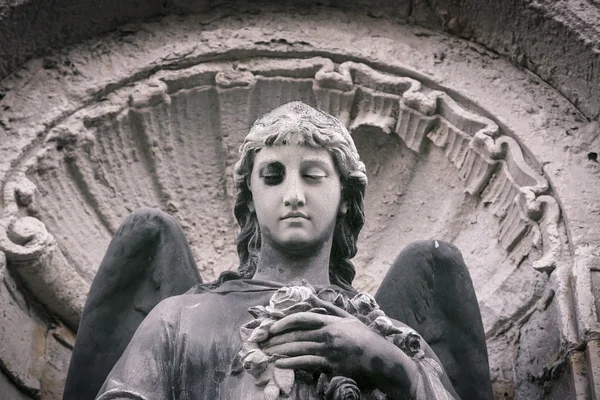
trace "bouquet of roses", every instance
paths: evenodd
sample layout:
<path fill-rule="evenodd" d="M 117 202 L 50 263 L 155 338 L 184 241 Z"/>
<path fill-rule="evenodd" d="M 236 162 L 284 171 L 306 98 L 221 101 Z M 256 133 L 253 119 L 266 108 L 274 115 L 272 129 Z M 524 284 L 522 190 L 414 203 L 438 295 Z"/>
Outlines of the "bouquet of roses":
<path fill-rule="evenodd" d="M 342 292 L 328 287 L 318 292 L 305 281 L 301 286 L 290 286 L 279 289 L 271 298 L 268 306 L 256 306 L 249 309 L 254 319 L 242 326 L 240 330 L 243 345 L 235 362 L 255 378 L 257 386 L 264 387 L 263 391 L 265 400 L 273 400 L 289 396 L 294 386 L 298 374 L 302 376 L 303 372 L 275 367 L 275 360 L 282 357 L 275 354 L 269 355 L 262 351 L 261 343 L 269 338 L 269 328 L 277 321 L 289 315 L 300 312 L 309 312 L 329 314 L 327 307 L 323 307 L 324 302 L 330 303 L 344 310 L 393 343 L 408 355 L 414 358 L 423 358 L 424 354 L 420 345 L 420 337 L 413 329 L 394 326 L 391 321 L 379 307 L 373 297 L 366 293 L 360 293 L 351 298 Z M 361 392 L 355 381 L 347 377 L 335 376 L 330 379 L 325 373 L 319 375 L 316 392 L 325 400 L 357 400 L 361 398 Z M 385 395 L 376 389 L 370 396 L 375 399 L 386 399 Z"/>

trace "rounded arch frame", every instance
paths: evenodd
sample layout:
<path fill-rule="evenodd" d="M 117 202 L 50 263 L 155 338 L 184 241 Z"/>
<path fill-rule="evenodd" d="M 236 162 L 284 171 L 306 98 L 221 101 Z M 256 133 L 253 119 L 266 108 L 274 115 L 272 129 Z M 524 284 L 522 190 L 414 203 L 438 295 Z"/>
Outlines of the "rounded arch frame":
<path fill-rule="evenodd" d="M 46 71 L 39 60 L 31 61 L 25 76 L 9 78 L 10 84 L 21 88 L 19 95 L 8 92 L 11 108 L 3 119 L 9 138 L 0 172 L 3 194 L 0 245 L 10 267 L 37 298 L 74 329 L 89 285 L 90 271 L 73 268 L 73 257 L 65 256 L 53 234 L 35 217 L 41 213 L 32 174 L 52 170 L 51 162 L 83 154 L 93 146 L 94 134 L 89 133 L 103 124 L 103 118 L 122 116 L 121 124 L 143 125 L 150 108 L 172 104 L 172 94 L 196 90 L 207 91 L 203 106 L 242 104 L 227 114 L 218 109 L 219 121 L 213 120 L 225 163 L 217 168 L 227 173 L 232 161 L 231 150 L 244 133 L 245 124 L 283 99 L 283 94 L 300 96 L 343 120 L 354 132 L 368 126 L 399 137 L 408 148 L 420 155 L 430 146 L 439 147 L 462 181 L 467 192 L 486 203 L 497 222 L 499 242 L 516 265 L 533 250 L 542 249 L 534 267 L 550 276 L 546 289 L 555 293 L 564 356 L 580 341 L 595 337 L 598 325 L 592 292 L 593 271 L 591 257 L 599 249 L 568 226 L 578 223 L 594 192 L 565 181 L 558 171 L 573 167 L 591 181 L 597 171 L 580 159 L 576 149 L 584 139 L 572 138 L 565 160 L 555 161 L 562 139 L 555 136 L 552 123 L 583 127 L 584 121 L 571 106 L 538 80 L 473 46 L 454 52 L 464 42 L 437 34 L 423 36 L 423 28 L 382 26 L 378 30 L 392 37 L 353 34 L 359 22 L 336 25 L 343 40 L 335 46 L 323 37 L 328 25 L 315 31 L 301 23 L 271 33 L 217 24 L 214 31 L 193 31 L 194 17 L 181 20 L 167 19 L 160 23 L 143 24 L 141 30 L 127 37 L 138 47 L 135 51 L 116 34 L 108 38 L 106 46 L 115 46 L 115 54 L 94 53 L 84 46 L 66 49 L 53 56 L 58 60 L 57 83 L 42 84 L 34 79 L 28 88 L 26 80 Z M 451 55 L 462 55 L 476 65 L 473 75 L 491 85 L 502 77 L 484 76 L 485 64 L 495 63 L 496 72 L 522 80 L 515 96 L 500 93 L 499 98 L 513 103 L 503 108 L 484 89 L 464 86 L 468 74 L 453 76 L 459 70 L 458 61 L 437 64 L 431 55 L 410 55 L 421 41 L 434 50 L 445 49 Z M 94 188 L 86 173 L 95 171 L 69 167 L 72 181 L 107 233 L 114 232 L 116 220 L 94 202 Z M 150 149 L 137 155 L 146 170 L 157 171 L 163 161 L 153 153 L 153 140 L 142 127 L 132 140 Z M 157 173 L 150 184 L 159 204 L 164 208 L 177 207 L 176 194 Z M 572 114 L 562 120 L 543 113 L 553 104 Z M 158 44 L 144 37 L 144 29 L 172 35 Z M 251 102 L 259 93 L 268 93 L 274 104 Z M 519 105 L 526 110 L 516 121 L 508 117 Z M 537 104 L 527 90 L 535 87 L 541 99 Z M 109 65 L 124 65 L 122 70 L 110 71 Z M 222 194 L 225 198 L 232 188 L 223 187 Z M 573 308 L 576 312 L 577 327 L 573 326 Z M 366 48 L 369 39 L 378 45 Z M 577 276 L 575 288 L 569 282 Z M 76 166 L 78 158 L 69 163 Z"/>

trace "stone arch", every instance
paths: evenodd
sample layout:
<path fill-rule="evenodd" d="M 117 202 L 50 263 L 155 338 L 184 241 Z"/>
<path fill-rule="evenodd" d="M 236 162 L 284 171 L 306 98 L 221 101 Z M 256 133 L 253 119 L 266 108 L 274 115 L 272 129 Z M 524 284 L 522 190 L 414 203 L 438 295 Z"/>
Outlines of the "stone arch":
<path fill-rule="evenodd" d="M 523 396 L 540 392 L 541 384 L 529 384 L 521 374 L 529 373 L 543 383 L 545 374 L 573 361 L 573 349 L 591 318 L 579 313 L 579 330 L 572 325 L 572 308 L 587 307 L 569 285 L 579 249 L 571 241 L 560 204 L 573 205 L 551 181 L 546 164 L 550 148 L 526 135 L 539 124 L 563 123 L 582 124 L 580 115 L 541 82 L 463 41 L 429 33 L 422 28 L 403 27 L 390 38 L 391 26 L 383 24 L 357 41 L 351 32 L 365 22 L 335 24 L 341 44 L 334 46 L 323 37 L 329 25 L 314 33 L 309 23 L 269 33 L 218 20 L 213 30 L 194 31 L 196 16 L 145 24 L 137 32 L 108 36 L 97 48 L 85 44 L 54 54 L 49 61 L 33 60 L 25 77 L 11 77 L 6 82 L 25 89 L 18 95 L 8 91 L 6 102 L 12 106 L 3 122 L 11 151 L 1 169 L 3 204 L 0 232 L 0 247 L 21 287 L 74 330 L 92 275 L 112 232 L 127 211 L 141 205 L 156 205 L 178 216 L 194 245 L 204 274 L 209 276 L 235 264 L 233 249 L 206 234 L 215 231 L 234 237 L 229 213 L 231 189 L 227 179 L 240 140 L 255 117 L 287 100 L 302 99 L 338 116 L 359 139 L 359 150 L 376 161 L 382 146 L 394 146 L 382 171 L 405 167 L 413 168 L 400 180 L 409 189 L 421 189 L 429 174 L 448 181 L 434 184 L 450 192 L 448 203 L 439 203 L 457 212 L 433 216 L 436 228 L 419 234 L 443 234 L 460 243 L 476 243 L 475 236 L 496 242 L 488 253 L 480 253 L 490 242 L 470 248 L 474 260 L 486 255 L 503 266 L 497 270 L 476 260 L 473 272 L 480 297 L 490 297 L 482 302 L 496 388 L 511 387 Z M 373 179 L 378 205 L 372 209 L 363 239 L 372 244 L 387 237 L 397 245 L 413 234 L 399 230 L 391 215 L 406 217 L 414 199 L 388 197 L 402 188 L 385 189 L 385 179 Z M 398 249 L 380 248 L 361 249 L 358 284 L 371 291 Z M 464 71 L 460 79 L 451 78 L 461 57 L 473 62 L 472 79 L 491 84 L 492 94 L 460 86 L 466 82 Z M 427 56 L 411 54 L 416 42 L 447 51 L 450 61 L 431 72 Z M 523 297 L 506 306 L 494 298 L 511 281 L 523 280 Z M 519 83 L 512 97 L 493 85 L 503 72 Z M 550 317 L 549 333 L 521 341 L 516 337 L 531 332 Z M 199 202 L 221 218 L 196 219 L 191 211 Z M 16 367 L 16 382 L 35 391 L 35 379 Z M 543 114 L 551 104 L 572 114 L 562 119 Z M 538 105 L 524 103 L 528 89 L 543 98 Z M 526 353 L 541 343 L 547 345 L 550 355 Z M 505 118 L 520 107 L 529 109 L 514 122 Z M 144 30 L 169 38 L 157 43 L 145 36 Z M 510 104 L 504 108 L 488 98 L 495 95 Z M 38 77 L 46 73 L 57 82 L 44 82 Z M 27 88 L 27 80 L 34 76 L 34 87 Z M 202 134 L 197 136 L 193 126 L 202 126 Z M 103 53 L 103 46 L 114 50 L 112 54 Z M 368 147 L 380 139 L 384 145 Z M 429 217 L 426 212 L 414 214 L 419 217 Z M 518 352 L 517 345 L 530 346 Z M 536 361 L 532 368 L 527 357 Z"/>

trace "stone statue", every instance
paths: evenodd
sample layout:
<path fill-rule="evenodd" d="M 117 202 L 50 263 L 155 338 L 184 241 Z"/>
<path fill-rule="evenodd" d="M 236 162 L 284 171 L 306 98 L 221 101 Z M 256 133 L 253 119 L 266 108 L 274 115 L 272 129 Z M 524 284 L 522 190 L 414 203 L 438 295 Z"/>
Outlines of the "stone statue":
<path fill-rule="evenodd" d="M 300 102 L 290 102 L 257 119 L 241 147 L 241 158 L 235 167 L 236 200 L 234 212 L 241 229 L 236 243 L 241 265 L 237 272 L 227 270 L 213 283 L 202 283 L 184 234 L 173 218 L 160 211 L 141 208 L 126 219 L 115 235 L 94 279 L 80 324 L 64 395 L 65 400 L 110 399 L 392 399 L 492 399 L 482 322 L 472 284 L 459 251 L 443 241 L 425 241 L 412 244 L 399 255 L 374 298 L 351 287 L 355 272 L 351 259 L 356 255 L 358 235 L 364 223 L 363 199 L 367 183 L 366 171 L 347 129 L 335 118 Z"/>

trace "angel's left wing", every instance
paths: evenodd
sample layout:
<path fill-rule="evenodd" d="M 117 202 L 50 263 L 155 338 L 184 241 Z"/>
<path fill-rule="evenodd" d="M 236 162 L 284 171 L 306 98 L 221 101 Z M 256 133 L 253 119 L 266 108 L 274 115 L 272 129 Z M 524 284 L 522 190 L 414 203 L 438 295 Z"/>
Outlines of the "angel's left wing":
<path fill-rule="evenodd" d="M 476 399 L 489 400 L 493 399 L 485 337 L 481 316 L 475 293 L 467 267 L 459 250 L 450 243 L 434 240 L 414 242 L 401 252 L 392 265 L 381 285 L 375 297 L 382 309 L 389 316 L 406 324 L 418 332 L 433 350 L 441 362 L 459 396 L 463 399 Z"/>
<path fill-rule="evenodd" d="M 159 210 L 144 208 L 135 211 L 124 221 L 115 234 L 94 279 L 82 314 L 66 382 L 63 400 L 94 400 L 107 376 L 122 354 L 139 325 L 148 313 L 163 299 L 186 292 L 192 286 L 202 282 L 189 245 L 181 228 L 174 218 Z"/>

